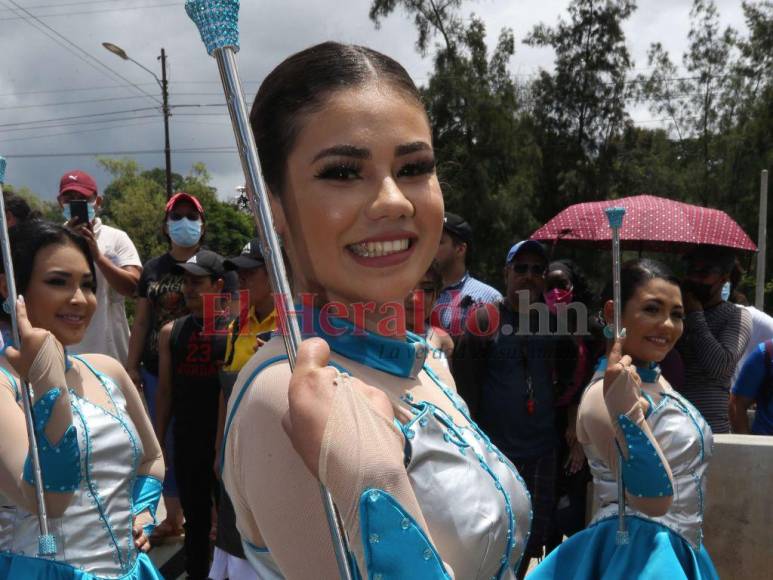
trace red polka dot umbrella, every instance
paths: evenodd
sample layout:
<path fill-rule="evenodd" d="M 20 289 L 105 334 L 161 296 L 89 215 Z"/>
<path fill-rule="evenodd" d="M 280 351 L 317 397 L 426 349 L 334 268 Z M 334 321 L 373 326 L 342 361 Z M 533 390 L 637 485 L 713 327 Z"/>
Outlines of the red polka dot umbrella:
<path fill-rule="evenodd" d="M 611 231 L 604 209 L 610 207 L 625 207 L 626 213 L 620 233 L 622 248 L 630 250 L 668 251 L 682 251 L 695 244 L 709 244 L 734 248 L 741 250 L 756 251 L 756 245 L 737 223 L 723 211 L 688 204 L 650 195 L 641 195 L 606 201 L 575 204 L 565 209 L 536 231 L 530 238 L 542 241 L 562 241 L 583 242 L 595 245 L 608 245 L 611 241 Z"/>

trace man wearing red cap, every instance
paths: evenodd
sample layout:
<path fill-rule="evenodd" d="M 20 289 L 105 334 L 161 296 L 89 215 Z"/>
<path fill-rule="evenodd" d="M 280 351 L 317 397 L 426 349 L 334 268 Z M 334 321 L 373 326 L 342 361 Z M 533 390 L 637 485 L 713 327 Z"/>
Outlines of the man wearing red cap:
<path fill-rule="evenodd" d="M 80 170 L 74 170 L 64 174 L 60 181 L 58 201 L 68 225 L 82 235 L 88 242 L 97 270 L 97 309 L 81 343 L 72 347 L 72 353 L 99 353 L 111 356 L 125 365 L 127 361 L 129 338 L 129 328 L 125 310 L 125 298 L 134 295 L 142 269 L 141 261 L 133 242 L 124 231 L 103 224 L 96 214 L 102 202 L 96 183 L 90 175 Z M 72 214 L 70 202 L 83 199 L 87 205 L 88 223 L 81 223 Z"/>

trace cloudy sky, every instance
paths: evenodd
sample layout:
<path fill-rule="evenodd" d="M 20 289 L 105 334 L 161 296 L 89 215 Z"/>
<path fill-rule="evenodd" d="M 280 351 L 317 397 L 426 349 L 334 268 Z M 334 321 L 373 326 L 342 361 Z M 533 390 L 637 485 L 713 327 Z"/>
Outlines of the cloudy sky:
<path fill-rule="evenodd" d="M 135 60 L 160 74 L 160 47 L 167 49 L 171 104 L 176 106 L 171 122 L 172 170 L 185 175 L 196 160 L 205 162 L 222 197 L 229 197 L 243 180 L 237 154 L 225 150 L 233 147 L 233 134 L 225 109 L 216 63 L 207 56 L 194 25 L 187 18 L 180 0 L 0 0 L 0 154 L 8 158 L 6 182 L 29 187 L 43 198 L 54 198 L 60 175 L 76 167 L 93 173 L 102 189 L 110 178 L 96 166 L 95 153 L 120 157 L 126 151 L 144 167 L 163 167 L 163 122 L 157 102 L 151 97 L 160 98 L 160 89 L 148 72 L 107 52 L 100 44 L 109 41 L 123 48 Z M 240 19 L 241 49 L 238 59 L 247 97 L 250 102 L 261 80 L 284 56 L 325 39 L 369 45 L 399 60 L 421 85 L 431 71 L 431 58 L 422 58 L 415 50 L 416 33 L 409 16 L 395 12 L 377 31 L 368 18 L 369 0 L 243 0 Z M 554 24 L 566 11 L 568 0 L 479 0 L 466 2 L 466 10 L 484 18 L 492 45 L 501 27 L 508 26 L 515 31 L 517 46 L 510 70 L 525 78 L 553 65 L 551 50 L 529 48 L 520 42 L 539 21 Z M 686 44 L 691 0 L 639 0 L 639 8 L 624 27 L 637 72 L 646 72 L 646 52 L 650 42 L 661 41 L 678 63 Z M 717 0 L 723 24 L 745 30 L 739 0 Z M 645 109 L 635 111 L 634 120 L 652 126 L 652 115 Z"/>

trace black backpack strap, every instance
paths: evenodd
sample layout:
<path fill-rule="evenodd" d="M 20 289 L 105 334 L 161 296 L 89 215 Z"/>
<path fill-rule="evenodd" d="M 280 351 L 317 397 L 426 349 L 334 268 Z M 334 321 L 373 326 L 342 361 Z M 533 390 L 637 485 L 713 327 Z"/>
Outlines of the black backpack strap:
<path fill-rule="evenodd" d="M 180 318 L 174 319 L 172 322 L 172 328 L 170 336 L 170 350 L 173 351 L 176 345 L 180 344 L 179 340 L 185 324 L 190 315 L 187 315 Z"/>

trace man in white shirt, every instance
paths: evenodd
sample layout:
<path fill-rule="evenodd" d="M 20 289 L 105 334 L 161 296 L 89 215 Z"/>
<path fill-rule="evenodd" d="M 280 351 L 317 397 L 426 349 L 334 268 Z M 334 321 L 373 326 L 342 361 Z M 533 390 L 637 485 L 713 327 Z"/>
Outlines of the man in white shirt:
<path fill-rule="evenodd" d="M 128 353 L 129 329 L 125 311 L 125 297 L 132 297 L 135 293 L 142 269 L 142 263 L 133 242 L 124 231 L 104 224 L 95 215 L 102 202 L 95 180 L 82 170 L 72 170 L 61 177 L 58 201 L 68 225 L 83 235 L 89 244 L 97 272 L 97 308 L 82 342 L 69 348 L 72 353 L 99 353 L 108 355 L 126 365 Z M 72 216 L 69 203 L 74 200 L 86 200 L 89 222 L 85 224 L 78 223 L 77 217 Z"/>

